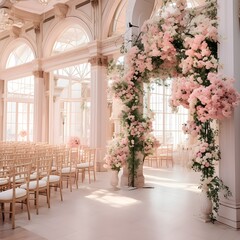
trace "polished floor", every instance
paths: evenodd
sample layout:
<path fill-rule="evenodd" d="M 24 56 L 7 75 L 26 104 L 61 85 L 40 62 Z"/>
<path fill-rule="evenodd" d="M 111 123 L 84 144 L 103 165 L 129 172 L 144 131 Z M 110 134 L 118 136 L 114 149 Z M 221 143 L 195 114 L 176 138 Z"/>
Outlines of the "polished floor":
<path fill-rule="evenodd" d="M 53 191 L 51 197 L 51 208 L 48 209 L 44 198 L 41 202 L 39 212 L 37 216 L 33 205 L 31 205 L 31 221 L 27 220 L 26 212 L 20 210 L 16 217 L 16 229 L 12 230 L 8 217 L 4 223 L 0 222 L 0 240 L 13 240 L 17 239 L 32 240 L 41 240 L 45 239 L 52 240 L 135 240 L 227 240 L 240 240 L 240 232 L 225 225 L 218 223 L 212 224 L 203 222 L 199 217 L 199 194 L 197 186 L 197 182 L 198 176 L 194 173 L 188 171 L 183 168 L 175 166 L 173 169 L 169 168 L 157 169 L 146 167 L 144 169 L 146 188 L 132 190 L 125 188 L 114 191 L 109 184 L 110 178 L 110 173 L 97 173 L 97 181 L 88 185 L 88 182 L 79 184 L 79 189 L 73 189 L 73 193 L 64 187 L 64 201 L 61 203 L 58 193 Z"/>

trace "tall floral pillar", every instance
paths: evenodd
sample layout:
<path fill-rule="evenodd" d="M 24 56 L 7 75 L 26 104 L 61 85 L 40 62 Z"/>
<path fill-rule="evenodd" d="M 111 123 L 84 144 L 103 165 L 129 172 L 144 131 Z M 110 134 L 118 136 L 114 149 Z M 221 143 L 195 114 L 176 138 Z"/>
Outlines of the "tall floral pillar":
<path fill-rule="evenodd" d="M 109 124 L 109 121 L 107 111 L 107 75 L 106 70 L 107 64 L 107 57 L 99 54 L 93 57 L 89 61 L 91 64 L 91 78 L 90 97 L 91 107 L 90 114 L 91 118 L 90 129 L 90 146 L 96 148 L 97 148 L 97 171 L 106 171 L 103 167 L 103 158 L 106 146 L 107 136 L 107 132 L 106 130 Z"/>
<path fill-rule="evenodd" d="M 130 28 L 126 35 L 126 42 L 130 41 L 128 40 L 134 40 L 131 38 L 135 38 L 139 35 L 142 24 L 143 25 L 144 21 L 150 18 L 152 11 L 154 6 L 155 0 L 146 1 L 142 0 L 131 0 L 133 1 L 128 1 L 127 14 L 126 21 L 126 25 L 129 26 Z M 140 165 L 138 166 L 136 175 L 134 178 L 134 184 L 130 182 L 129 174 L 129 170 L 128 166 L 123 168 L 123 173 L 121 179 L 121 185 L 124 186 L 128 186 L 133 185 L 137 187 L 143 187 L 145 182 L 144 176 L 143 173 L 143 160 L 142 162 L 143 157 L 140 152 L 136 152 L 135 155 L 136 158 L 140 159 Z M 130 27 L 131 23 L 134 27 Z M 128 45 L 127 48 L 131 47 L 132 46 Z M 141 104 L 142 100 L 140 100 Z M 140 112 L 142 112 L 141 109 Z"/>
<path fill-rule="evenodd" d="M 240 228 L 240 154 L 240 107 L 237 107 L 232 118 L 222 121 L 220 125 L 220 147 L 221 151 L 220 172 L 220 176 L 229 187 L 232 193 L 232 197 L 228 199 L 222 198 L 220 202 L 219 216 L 218 219 L 221 222 L 236 228 Z M 235 86 L 240 91 L 240 69 L 239 65 L 240 61 L 240 48 L 239 7 L 239 0 L 218 0 L 219 10 L 219 20 L 220 48 L 219 55 L 222 68 L 218 70 L 224 73 L 224 74 L 235 78 L 236 79 Z"/>

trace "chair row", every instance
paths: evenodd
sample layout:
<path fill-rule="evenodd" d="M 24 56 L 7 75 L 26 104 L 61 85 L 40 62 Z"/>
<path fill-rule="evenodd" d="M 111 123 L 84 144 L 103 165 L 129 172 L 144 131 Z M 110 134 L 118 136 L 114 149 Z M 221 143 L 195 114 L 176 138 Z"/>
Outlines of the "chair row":
<path fill-rule="evenodd" d="M 173 166 L 173 144 L 161 144 L 160 147 L 154 149 L 154 150 L 153 154 L 150 155 L 145 158 L 144 163 L 151 167 L 154 165 L 158 168 L 163 166 L 163 162 L 165 161 L 165 164 L 168 168 L 170 164 L 172 168 Z"/>
<path fill-rule="evenodd" d="M 89 177 L 89 182 L 91 182 L 90 174 L 93 173 L 94 180 L 96 180 L 95 171 L 96 168 L 95 163 L 95 158 L 96 150 L 87 147 L 83 147 L 75 149 L 63 148 L 56 148 L 51 154 L 39 155 L 24 157 L 0 159 L 0 199 L 2 216 L 4 221 L 5 216 L 4 214 L 6 210 L 4 206 L 6 203 L 10 203 L 9 213 L 12 218 L 12 228 L 15 228 L 15 205 L 19 202 L 27 204 L 28 217 L 30 220 L 29 204 L 29 200 L 33 200 L 36 207 L 36 213 L 39 214 L 39 197 L 43 192 L 46 197 L 48 206 L 50 209 L 50 188 L 59 188 L 61 201 L 63 200 L 62 191 L 64 181 L 66 181 L 69 186 L 71 191 L 74 183 L 76 184 L 76 188 L 78 188 L 78 181 L 80 173 L 82 174 L 82 181 L 84 181 L 86 171 Z"/>

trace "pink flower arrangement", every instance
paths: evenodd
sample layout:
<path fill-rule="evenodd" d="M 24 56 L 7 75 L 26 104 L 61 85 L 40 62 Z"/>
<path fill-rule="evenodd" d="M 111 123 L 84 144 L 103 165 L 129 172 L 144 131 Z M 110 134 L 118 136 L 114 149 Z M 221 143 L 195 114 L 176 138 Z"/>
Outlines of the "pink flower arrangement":
<path fill-rule="evenodd" d="M 145 136 L 144 143 L 144 147 L 143 152 L 144 150 L 144 155 L 145 157 L 154 153 L 154 149 L 158 148 L 159 146 L 160 148 L 160 142 L 151 134 L 149 134 Z"/>
<path fill-rule="evenodd" d="M 234 107 L 238 105 L 240 100 L 240 95 L 233 87 L 233 83 L 232 79 L 222 77 L 221 75 L 214 73 L 208 73 L 208 79 L 211 83 L 208 87 L 201 86 L 193 91 L 189 98 L 188 102 L 190 103 L 190 111 L 192 114 L 197 113 L 198 118 L 201 122 L 205 122 L 210 119 L 218 119 L 229 118 L 232 114 Z"/>
<path fill-rule="evenodd" d="M 193 121 L 187 121 L 187 123 L 183 124 L 182 129 L 185 134 L 188 134 L 194 137 L 198 136 L 200 132 L 201 128 L 201 126 L 197 126 L 195 122 Z"/>
<path fill-rule="evenodd" d="M 22 129 L 19 133 L 19 135 L 23 138 L 27 136 L 27 131 L 23 130 Z"/>
<path fill-rule="evenodd" d="M 199 34 L 195 36 L 190 38 L 191 37 L 186 37 L 185 42 L 184 40 L 184 45 L 186 49 L 185 52 L 186 58 L 183 58 L 180 64 L 180 66 L 182 69 L 182 73 L 185 74 L 192 74 L 194 68 L 195 69 L 202 69 L 200 68 L 212 69 L 217 70 L 218 64 L 217 59 L 212 55 L 208 45 L 206 41 L 207 37 L 203 34 Z"/>
<path fill-rule="evenodd" d="M 104 167 L 111 170 L 120 171 L 121 167 L 123 167 L 126 163 L 129 153 L 129 146 L 128 148 L 129 143 L 127 138 L 122 138 L 124 137 L 120 136 L 115 138 L 109 144 L 107 153 L 104 159 L 105 161 Z"/>
<path fill-rule="evenodd" d="M 76 136 L 73 136 L 69 138 L 68 142 L 68 146 L 71 148 L 76 148 L 80 146 L 80 138 Z"/>
<path fill-rule="evenodd" d="M 177 107 L 181 105 L 186 108 L 189 108 L 189 101 L 188 103 L 189 98 L 193 91 L 195 89 L 199 87 L 199 84 L 194 81 L 192 76 L 188 78 L 187 77 L 183 77 L 174 79 L 172 85 L 172 93 L 170 101 L 170 105 L 173 107 Z"/>
<path fill-rule="evenodd" d="M 204 178 L 207 178 L 213 175 L 215 171 L 214 167 L 215 167 L 216 162 L 220 160 L 220 154 L 219 147 L 205 142 L 199 142 L 195 145 L 194 150 L 193 157 L 191 163 L 192 163 L 192 167 L 195 171 L 204 173 L 203 174 Z"/>

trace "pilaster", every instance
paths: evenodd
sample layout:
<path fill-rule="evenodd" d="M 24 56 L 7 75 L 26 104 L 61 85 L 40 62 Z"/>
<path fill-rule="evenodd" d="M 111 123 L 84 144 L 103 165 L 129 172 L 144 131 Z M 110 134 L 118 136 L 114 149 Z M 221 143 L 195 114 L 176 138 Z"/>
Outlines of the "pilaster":
<path fill-rule="evenodd" d="M 4 85 L 5 81 L 1 81 L 0 79 L 0 124 L 1 122 L 0 127 L 0 141 L 4 140 L 3 139 L 3 129 L 4 117 L 3 113 L 4 115 Z"/>
<path fill-rule="evenodd" d="M 238 106 L 235 110 L 232 118 L 222 121 L 220 125 L 220 148 L 221 152 L 220 171 L 220 177 L 226 185 L 230 188 L 232 195 L 229 199 L 221 198 L 220 203 L 219 215 L 218 220 L 223 223 L 235 228 L 240 228 L 240 158 L 240 149 L 239 145 L 240 139 L 240 110 Z M 225 75 L 232 77 L 236 79 L 235 86 L 240 91 L 240 70 L 239 66 L 240 58 L 240 48 L 239 11 L 239 0 L 218 0 L 219 10 L 219 32 L 220 36 L 219 55 L 222 68 L 218 70 Z"/>
<path fill-rule="evenodd" d="M 46 141 L 46 139 L 44 131 L 46 131 L 46 125 L 48 108 L 46 106 L 46 97 L 45 93 L 46 91 L 44 77 L 46 77 L 46 73 L 40 70 L 41 71 L 35 71 L 34 70 L 33 75 L 35 79 L 34 92 L 34 133 L 33 140 L 36 141 Z"/>
<path fill-rule="evenodd" d="M 103 159 L 106 151 L 107 133 L 107 129 L 109 125 L 109 117 L 107 113 L 107 76 L 106 78 L 107 57 L 99 54 L 88 60 L 91 64 L 91 92 L 90 96 L 91 108 L 90 112 L 91 117 L 90 134 L 90 146 L 96 148 L 97 148 L 97 171 L 104 171 L 103 164 L 104 163 Z"/>

